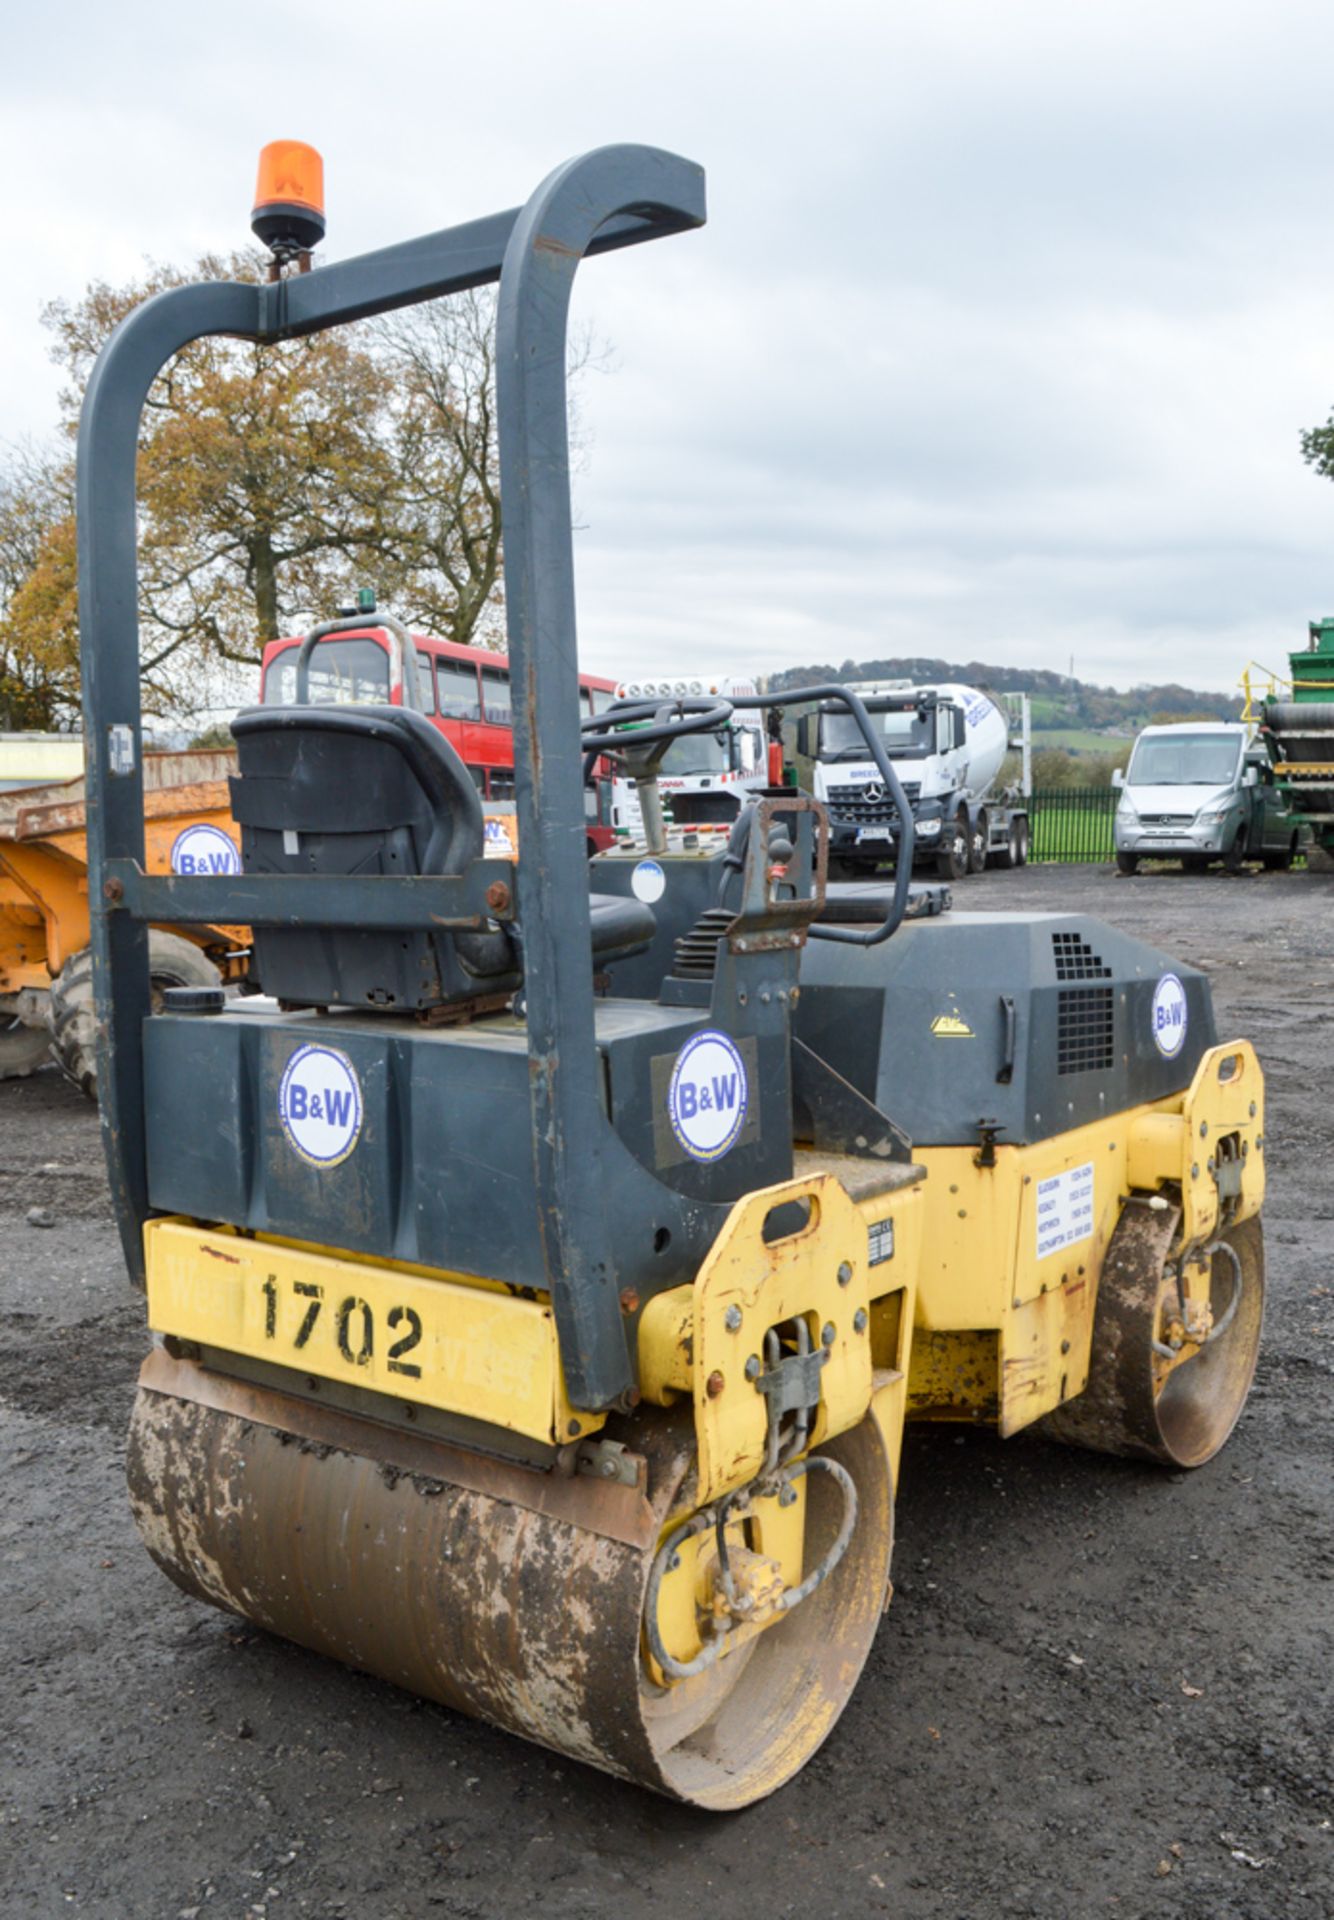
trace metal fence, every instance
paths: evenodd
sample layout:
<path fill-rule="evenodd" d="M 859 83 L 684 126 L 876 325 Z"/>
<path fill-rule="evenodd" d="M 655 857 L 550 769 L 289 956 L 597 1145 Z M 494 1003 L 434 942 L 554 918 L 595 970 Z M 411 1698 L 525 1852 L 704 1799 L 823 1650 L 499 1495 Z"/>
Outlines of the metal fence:
<path fill-rule="evenodd" d="M 1035 790 L 1029 800 L 1031 834 L 1030 857 L 1033 861 L 1050 863 L 1109 862 L 1114 857 L 1113 822 L 1119 795 L 1116 789 L 1101 786 L 1096 788 L 1063 788 Z"/>

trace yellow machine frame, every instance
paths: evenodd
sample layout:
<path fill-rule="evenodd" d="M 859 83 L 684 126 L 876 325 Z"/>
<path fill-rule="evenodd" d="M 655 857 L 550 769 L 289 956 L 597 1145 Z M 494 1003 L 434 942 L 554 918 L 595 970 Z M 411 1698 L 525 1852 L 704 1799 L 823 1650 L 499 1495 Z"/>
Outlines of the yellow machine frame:
<path fill-rule="evenodd" d="M 1260 1067 L 1250 1043 L 1236 1040 L 1206 1053 L 1188 1091 L 1030 1146 L 922 1148 L 917 1169 L 875 1170 L 855 1200 L 835 1172 L 819 1171 L 741 1199 L 694 1281 L 651 1298 L 638 1320 L 641 1396 L 662 1407 L 690 1399 L 699 1463 L 693 1498 L 701 1506 L 755 1480 L 765 1464 L 766 1402 L 754 1389 L 769 1332 L 804 1322 L 821 1363 L 819 1412 L 808 1439 L 814 1448 L 873 1414 L 896 1479 L 905 1419 L 989 1420 L 1010 1435 L 1080 1393 L 1087 1381 L 1098 1279 L 1111 1235 L 1130 1196 L 1180 1195 L 1182 1252 L 1202 1247 L 1217 1230 L 1224 1202 L 1234 1224 L 1258 1212 L 1263 1199 L 1264 1094 Z M 490 1424 L 556 1446 L 596 1433 L 606 1416 L 573 1408 L 565 1392 L 551 1303 L 467 1274 L 449 1274 L 157 1219 L 145 1227 L 150 1326 L 175 1339 L 351 1385 Z M 1040 1254 L 1037 1216 L 1044 1181 L 1089 1167 L 1091 1230 L 1068 1246 Z M 411 1314 L 424 1331 L 413 1367 L 395 1370 L 389 1352 Z M 892 1257 L 869 1264 L 871 1228 L 891 1236 Z M 323 1307 L 297 1351 L 299 1325 L 317 1300 Z M 785 1208 L 796 1229 L 764 1238 Z"/>

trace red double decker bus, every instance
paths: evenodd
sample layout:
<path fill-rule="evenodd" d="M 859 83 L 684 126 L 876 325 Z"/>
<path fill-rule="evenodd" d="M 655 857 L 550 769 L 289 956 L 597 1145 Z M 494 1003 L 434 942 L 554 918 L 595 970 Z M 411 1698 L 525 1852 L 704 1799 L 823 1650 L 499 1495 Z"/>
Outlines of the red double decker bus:
<path fill-rule="evenodd" d="M 509 662 L 505 655 L 414 633 L 418 667 L 418 686 L 424 713 L 457 750 L 485 801 L 505 803 L 513 799 L 514 763 Z M 370 616 L 364 632 L 350 631 L 322 639 L 310 658 L 308 699 L 315 704 L 401 704 L 401 690 L 391 686 L 389 643 Z M 261 699 L 264 704 L 295 704 L 296 660 L 300 636 L 268 643 L 263 654 Z M 589 855 L 612 844 L 609 779 L 600 776 L 586 791 Z M 587 717 L 602 711 L 616 698 L 614 680 L 580 674 L 581 704 Z"/>

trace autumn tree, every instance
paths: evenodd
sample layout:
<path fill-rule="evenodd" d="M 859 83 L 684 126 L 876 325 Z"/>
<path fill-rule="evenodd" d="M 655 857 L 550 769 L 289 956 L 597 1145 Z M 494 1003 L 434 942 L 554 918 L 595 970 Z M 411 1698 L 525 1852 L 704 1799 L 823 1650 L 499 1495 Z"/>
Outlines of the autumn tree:
<path fill-rule="evenodd" d="M 138 468 L 143 670 L 149 681 L 177 677 L 179 656 L 249 663 L 303 611 L 325 607 L 357 574 L 378 563 L 386 542 L 385 506 L 395 474 L 388 430 L 389 370 L 368 351 L 366 330 L 343 329 L 273 346 L 215 336 L 192 344 L 172 359 L 153 384 L 145 407 Z M 77 304 L 54 302 L 43 316 L 54 337 L 54 356 L 70 378 L 63 399 L 70 434 L 97 353 L 121 319 L 145 299 L 166 288 L 199 278 L 259 279 L 263 267 L 258 253 L 203 258 L 189 274 L 156 268 L 145 280 L 119 289 L 96 283 Z"/>
<path fill-rule="evenodd" d="M 355 584 L 369 583 L 400 617 L 455 641 L 499 644 L 503 634 L 503 527 L 500 501 L 494 344 L 495 294 L 488 288 L 382 320 L 274 345 L 212 337 L 189 345 L 159 374 L 145 406 L 138 464 L 142 669 L 147 709 L 182 717 L 248 697 L 264 642 L 332 611 Z M 78 674 L 71 456 L 82 395 L 98 353 L 120 321 L 147 297 L 201 277 L 257 281 L 267 264 L 258 252 L 201 259 L 188 273 L 160 267 L 126 287 L 92 284 L 78 302 L 53 302 L 45 312 L 55 358 L 66 374 L 62 449 L 15 471 L 0 496 L 0 695 L 8 714 L 56 718 L 74 711 Z M 573 377 L 602 358 L 587 334 L 571 347 Z M 576 459 L 583 444 L 576 419 L 571 433 Z"/>
<path fill-rule="evenodd" d="M 72 462 L 57 455 L 26 445 L 12 451 L 0 475 L 0 730 L 57 730 L 75 722 L 79 701 L 75 534 Z"/>

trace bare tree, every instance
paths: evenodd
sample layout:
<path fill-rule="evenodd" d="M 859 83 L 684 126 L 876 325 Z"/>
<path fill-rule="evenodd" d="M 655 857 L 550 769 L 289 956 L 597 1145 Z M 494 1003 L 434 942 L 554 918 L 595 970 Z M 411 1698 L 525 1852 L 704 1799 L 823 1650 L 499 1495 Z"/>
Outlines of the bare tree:
<path fill-rule="evenodd" d="M 382 322 L 377 330 L 383 358 L 393 380 L 395 482 L 392 549 L 405 617 L 455 642 L 497 645 L 503 624 L 502 530 L 496 421 L 493 296 L 475 289 L 447 301 L 437 301 Z"/>
<path fill-rule="evenodd" d="M 460 644 L 504 645 L 503 516 L 500 490 L 495 367 L 495 292 L 487 287 L 395 314 L 377 326 L 380 350 L 393 378 L 394 457 L 397 470 L 391 550 L 405 617 Z M 572 455 L 576 468 L 588 445 L 576 405 L 580 374 L 607 366 L 608 354 L 586 330 L 573 336 L 569 357 Z"/>

